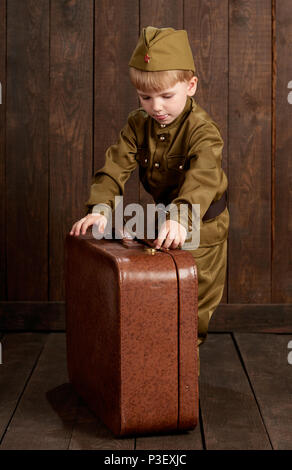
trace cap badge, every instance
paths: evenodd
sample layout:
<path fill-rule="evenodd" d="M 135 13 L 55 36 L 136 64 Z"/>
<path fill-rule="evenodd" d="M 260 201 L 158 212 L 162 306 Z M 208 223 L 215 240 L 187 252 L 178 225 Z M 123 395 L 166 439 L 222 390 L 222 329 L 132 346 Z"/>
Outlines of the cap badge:
<path fill-rule="evenodd" d="M 144 62 L 148 63 L 150 61 L 150 57 L 147 53 L 144 57 Z"/>

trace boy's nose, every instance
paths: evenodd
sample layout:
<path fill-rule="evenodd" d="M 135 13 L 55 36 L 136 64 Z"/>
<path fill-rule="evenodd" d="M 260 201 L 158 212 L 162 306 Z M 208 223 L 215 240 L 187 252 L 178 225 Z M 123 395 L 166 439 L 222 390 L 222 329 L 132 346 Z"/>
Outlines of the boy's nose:
<path fill-rule="evenodd" d="M 159 114 L 161 112 L 162 108 L 161 103 L 158 101 L 154 101 L 153 104 L 153 111 L 156 115 L 156 113 Z"/>
<path fill-rule="evenodd" d="M 162 108 L 160 105 L 159 107 L 157 106 L 155 107 L 153 107 L 153 113 L 156 114 L 162 114 Z"/>

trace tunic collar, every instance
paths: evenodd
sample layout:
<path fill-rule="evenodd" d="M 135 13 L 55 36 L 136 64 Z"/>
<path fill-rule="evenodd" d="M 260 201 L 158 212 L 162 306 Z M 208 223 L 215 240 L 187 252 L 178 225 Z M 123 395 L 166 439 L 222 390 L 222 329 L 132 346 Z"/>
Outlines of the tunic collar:
<path fill-rule="evenodd" d="M 155 129 L 159 130 L 162 129 L 170 129 L 176 127 L 177 127 L 181 124 L 185 117 L 191 110 L 192 108 L 195 104 L 193 97 L 187 96 L 187 98 L 185 106 L 182 112 L 177 116 L 175 120 L 168 124 L 163 125 L 158 122 L 153 118 L 151 118 L 154 122 Z"/>

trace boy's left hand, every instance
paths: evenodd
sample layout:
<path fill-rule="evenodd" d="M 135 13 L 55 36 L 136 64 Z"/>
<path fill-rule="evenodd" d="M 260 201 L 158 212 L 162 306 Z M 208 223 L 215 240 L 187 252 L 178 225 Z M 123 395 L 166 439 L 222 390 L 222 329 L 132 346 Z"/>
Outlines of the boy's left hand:
<path fill-rule="evenodd" d="M 154 248 L 160 249 L 161 245 L 164 249 L 165 248 L 175 249 L 179 247 L 181 248 L 184 243 L 186 238 L 187 232 L 184 226 L 175 221 L 171 220 L 166 220 L 162 225 L 158 234 L 157 239 L 153 241 Z"/>

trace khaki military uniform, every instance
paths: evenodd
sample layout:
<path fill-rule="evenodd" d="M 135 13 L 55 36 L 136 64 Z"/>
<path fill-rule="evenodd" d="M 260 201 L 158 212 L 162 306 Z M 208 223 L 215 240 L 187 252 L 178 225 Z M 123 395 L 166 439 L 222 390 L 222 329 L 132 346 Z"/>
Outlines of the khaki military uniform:
<path fill-rule="evenodd" d="M 150 116 L 140 107 L 129 114 L 127 122 L 120 133 L 118 142 L 107 149 L 104 166 L 95 173 L 91 188 L 90 197 L 86 203 L 87 211 L 91 211 L 95 205 L 100 204 L 99 208 L 104 210 L 105 215 L 109 216 L 109 207 L 114 210 L 114 197 L 123 194 L 125 183 L 139 164 L 139 176 L 144 187 L 153 197 L 155 203 L 162 203 L 166 206 L 172 202 L 179 208 L 179 204 L 200 204 L 200 246 L 191 252 L 197 262 L 199 286 L 198 292 L 199 302 L 199 344 L 203 343 L 207 335 L 208 325 L 213 312 L 221 300 L 225 283 L 229 216 L 227 207 L 215 218 L 202 222 L 203 217 L 213 200 L 219 200 L 227 188 L 227 178 L 221 167 L 223 142 L 217 125 L 192 97 L 187 97 L 184 111 L 170 124 L 160 124 Z M 179 220 L 186 228 L 190 228 L 190 215 L 187 220 L 183 217 Z M 176 214 L 170 210 L 167 218 L 175 219 Z"/>

